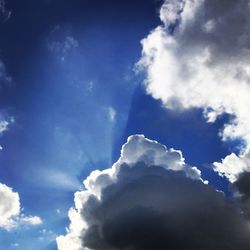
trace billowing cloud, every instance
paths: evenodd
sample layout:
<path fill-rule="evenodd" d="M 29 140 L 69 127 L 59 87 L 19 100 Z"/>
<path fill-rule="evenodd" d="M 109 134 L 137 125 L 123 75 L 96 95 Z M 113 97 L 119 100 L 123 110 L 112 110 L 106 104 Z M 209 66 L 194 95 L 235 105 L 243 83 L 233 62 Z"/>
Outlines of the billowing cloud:
<path fill-rule="evenodd" d="M 219 249 L 223 250 L 238 249 L 249 249 L 250 245 L 248 222 L 239 209 L 227 200 L 222 193 L 215 190 L 200 179 L 197 169 L 186 164 L 180 151 L 169 149 L 155 141 L 148 140 L 143 135 L 129 136 L 127 143 L 123 146 L 119 160 L 110 169 L 92 172 L 84 182 L 85 190 L 75 193 L 75 208 L 70 208 L 69 215 L 71 223 L 65 236 L 59 236 L 57 240 L 58 250 L 85 250 L 89 249 L 98 250 L 112 249 L 117 250 L 124 250 L 171 249 L 175 250 L 202 249 Z"/>
<path fill-rule="evenodd" d="M 0 183 L 0 228 L 7 230 L 10 230 L 17 227 L 17 226 L 21 224 L 30 225 L 37 225 L 42 223 L 42 221 L 40 217 L 36 216 L 25 216 L 25 215 L 21 213 L 21 208 L 19 194 L 15 192 L 9 187 L 4 184 Z"/>
<path fill-rule="evenodd" d="M 152 31 L 142 42 L 143 50 L 141 59 L 138 65 L 145 70 L 147 77 L 145 82 L 147 90 L 153 97 L 162 101 L 167 108 L 176 109 L 203 108 L 204 115 L 208 122 L 214 122 L 221 113 L 230 113 L 233 117 L 220 134 L 223 140 L 241 138 L 247 143 L 237 161 L 246 161 L 245 156 L 250 150 L 250 64 L 249 60 L 250 52 L 249 42 L 250 36 L 250 8 L 249 1 L 243 0 L 236 1 L 232 0 L 166 0 L 161 8 L 160 15 L 162 24 Z M 235 180 L 243 169 L 236 170 L 232 173 L 224 170 L 226 165 L 222 163 L 216 166 L 216 170 L 226 176 L 231 175 L 231 180 Z M 223 161 L 236 157 L 233 155 Z"/>

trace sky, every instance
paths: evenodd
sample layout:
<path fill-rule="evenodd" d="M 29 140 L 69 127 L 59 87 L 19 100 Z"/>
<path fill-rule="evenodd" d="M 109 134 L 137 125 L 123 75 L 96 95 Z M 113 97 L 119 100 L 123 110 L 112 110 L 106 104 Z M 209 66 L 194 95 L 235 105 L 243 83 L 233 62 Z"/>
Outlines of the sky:
<path fill-rule="evenodd" d="M 250 68 L 249 60 L 250 6 L 249 0 L 73 0 L 0 0 L 0 249 L 43 250 L 194 250 L 246 250 L 250 248 L 249 208 L 250 200 Z"/>

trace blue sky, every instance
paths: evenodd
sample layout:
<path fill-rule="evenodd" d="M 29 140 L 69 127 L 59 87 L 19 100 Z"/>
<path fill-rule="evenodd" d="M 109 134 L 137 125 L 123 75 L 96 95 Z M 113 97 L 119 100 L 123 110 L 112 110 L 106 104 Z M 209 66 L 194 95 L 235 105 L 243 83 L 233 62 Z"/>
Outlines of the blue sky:
<path fill-rule="evenodd" d="M 43 220 L 43 224 L 34 227 L 18 228 L 12 232 L 1 232 L 0 241 L 1 248 L 13 250 L 15 242 L 20 244 L 19 249 L 56 249 L 55 235 L 62 234 L 68 224 L 67 211 L 73 204 L 73 193 L 82 187 L 82 181 L 93 169 L 104 168 L 110 165 L 118 155 L 114 153 L 114 145 L 122 143 L 133 93 L 140 81 L 135 76 L 133 68 L 140 55 L 140 39 L 158 23 L 157 10 L 159 3 L 151 1 L 143 5 L 141 0 L 133 3 L 111 1 L 107 2 L 97 1 L 43 1 L 39 3 L 31 1 L 6 1 L 6 7 L 11 13 L 11 18 L 0 23 L 1 42 L 1 58 L 6 68 L 6 74 L 12 78 L 11 84 L 1 82 L 1 111 L 10 117 L 14 117 L 15 122 L 11 123 L 8 130 L 1 138 L 2 151 L 0 156 L 1 166 L 0 173 L 1 181 L 19 193 L 22 205 L 29 214 L 39 215 Z M 53 233 L 42 233 L 44 229 Z M 38 238 L 44 236 L 44 241 Z M 51 244 L 47 245 L 52 240 Z"/>
<path fill-rule="evenodd" d="M 243 119 L 237 105 L 231 107 L 221 96 L 223 112 L 209 99 L 200 104 L 180 100 L 178 95 L 172 96 L 188 107 L 183 109 L 167 107 L 164 94 L 158 94 L 154 80 L 154 75 L 149 76 L 152 65 L 146 65 L 146 70 L 138 72 L 136 65 L 142 56 L 143 45 L 145 51 L 144 56 L 149 56 L 142 41 L 151 32 L 165 20 L 159 17 L 163 1 L 151 0 L 118 1 L 106 0 L 76 0 L 70 1 L 48 0 L 36 1 L 0 0 L 0 72 L 0 120 L 9 122 L 7 128 L 0 132 L 0 182 L 10 187 L 20 195 L 21 216 L 39 216 L 41 223 L 22 223 L 8 231 L 0 226 L 0 249 L 50 250 L 57 249 L 56 236 L 67 234 L 65 228 L 69 226 L 68 209 L 74 206 L 74 192 L 85 189 L 82 182 L 92 171 L 110 168 L 119 158 L 121 148 L 131 134 L 139 134 L 182 152 L 186 163 L 201 170 L 201 177 L 209 182 L 213 188 L 221 190 L 229 197 L 233 196 L 232 185 L 227 178 L 227 172 L 214 171 L 212 165 L 234 152 L 237 157 L 247 155 L 248 131 L 239 126 L 237 135 L 222 139 L 223 130 L 227 124 L 234 124 L 234 118 Z M 218 113 L 217 119 L 212 122 L 206 120 L 204 113 L 207 108 Z M 179 22 L 176 18 L 172 24 L 168 19 L 165 24 L 169 33 L 174 34 Z M 183 50 L 183 39 L 179 38 L 180 52 L 188 58 L 189 54 Z M 216 8 L 223 13 L 223 7 L 228 8 L 224 2 Z M 192 50 L 188 35 L 186 45 Z M 145 85 L 145 80 L 149 78 L 153 81 Z M 211 22 L 205 28 L 212 29 Z M 4 199 L 0 195 L 0 202 L 5 203 Z M 206 43 L 201 38 L 200 44 Z M 197 98 L 190 96 L 189 100 Z"/>

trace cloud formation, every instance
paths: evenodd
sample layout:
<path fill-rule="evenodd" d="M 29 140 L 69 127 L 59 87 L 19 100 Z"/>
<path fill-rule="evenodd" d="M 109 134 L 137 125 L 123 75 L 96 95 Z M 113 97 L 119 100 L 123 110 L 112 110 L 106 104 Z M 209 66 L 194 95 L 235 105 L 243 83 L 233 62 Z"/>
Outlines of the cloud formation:
<path fill-rule="evenodd" d="M 248 222 L 239 209 L 226 199 L 222 192 L 218 192 L 201 180 L 197 169 L 186 164 L 180 151 L 169 149 L 155 141 L 148 140 L 143 135 L 136 135 L 128 138 L 127 143 L 123 146 L 119 160 L 111 168 L 101 171 L 95 171 L 84 181 L 85 191 L 75 192 L 75 208 L 70 208 L 69 215 L 71 222 L 66 235 L 57 237 L 58 250 L 86 250 L 90 249 L 97 250 L 124 250 L 171 249 L 176 250 L 201 249 L 205 250 L 218 249 L 224 250 L 249 249 L 250 245 Z"/>
<path fill-rule="evenodd" d="M 14 222 L 13 217 L 18 216 L 20 212 L 20 204 L 19 197 L 18 193 L 12 191 L 12 189 L 5 185 L 0 183 L 0 227 L 7 229 L 13 228 L 15 224 L 15 220 Z"/>
<path fill-rule="evenodd" d="M 143 50 L 141 59 L 138 65 L 144 69 L 147 75 L 145 83 L 147 90 L 154 98 L 162 100 L 165 106 L 172 109 L 181 108 L 185 109 L 194 108 L 200 108 L 204 109 L 204 115 L 208 122 L 214 122 L 220 114 L 227 113 L 233 117 L 220 133 L 223 140 L 242 138 L 246 143 L 237 161 L 248 161 L 249 156 L 247 154 L 250 150 L 250 120 L 249 116 L 250 106 L 250 65 L 249 61 L 250 51 L 249 43 L 250 25 L 250 8 L 249 1 L 241 0 L 237 1 L 231 0 L 166 0 L 160 11 L 160 16 L 162 24 L 152 31 L 142 42 Z M 223 170 L 226 166 L 222 164 L 215 165 L 216 170 L 226 176 L 231 175 L 230 181 L 236 180 L 242 169 L 236 166 L 233 173 Z"/>
<path fill-rule="evenodd" d="M 10 230 L 17 227 L 19 225 L 37 225 L 42 223 L 42 221 L 40 217 L 36 216 L 27 216 L 21 213 L 21 207 L 19 195 L 18 193 L 13 191 L 12 188 L 9 187 L 4 184 L 0 183 L 0 228 L 4 229 L 9 231 Z"/>

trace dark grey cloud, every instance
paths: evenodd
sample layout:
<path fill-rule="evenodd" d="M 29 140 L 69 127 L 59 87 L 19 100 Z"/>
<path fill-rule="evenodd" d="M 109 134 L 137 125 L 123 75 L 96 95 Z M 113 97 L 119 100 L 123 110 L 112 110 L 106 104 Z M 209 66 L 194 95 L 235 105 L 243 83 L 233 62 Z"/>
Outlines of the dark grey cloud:
<path fill-rule="evenodd" d="M 88 248 L 97 250 L 110 249 L 148 250 L 155 249 L 184 250 L 205 249 L 210 250 L 221 249 L 249 249 L 250 243 L 248 224 L 233 205 L 227 201 L 222 193 L 216 191 L 211 187 L 202 183 L 201 181 L 188 178 L 181 172 L 177 172 L 154 166 L 149 167 L 142 163 L 139 163 L 134 166 L 123 165 L 115 183 L 102 190 L 101 201 L 91 196 L 80 213 L 90 225 L 82 238 L 83 249 Z"/>
<path fill-rule="evenodd" d="M 236 199 L 239 206 L 241 208 L 242 212 L 247 219 L 249 219 L 250 217 L 250 172 L 244 172 L 240 174 L 239 177 L 236 182 L 233 183 L 233 186 L 237 193 L 235 194 L 237 194 L 235 199 Z"/>
<path fill-rule="evenodd" d="M 244 172 L 242 173 L 241 173 L 239 177 L 235 183 L 234 184 L 234 185 L 236 188 L 240 193 L 243 197 L 243 199 L 249 199 L 250 197 L 250 172 Z"/>
<path fill-rule="evenodd" d="M 245 250 L 250 249 L 250 232 L 248 220 L 243 210 L 235 200 L 228 200 L 223 193 L 206 184 L 196 176 L 190 176 L 187 171 L 188 167 L 180 157 L 182 152 L 171 149 L 168 149 L 155 141 L 151 141 L 142 136 L 135 135 L 130 137 L 122 149 L 121 156 L 112 168 L 101 171 L 94 171 L 84 182 L 86 190 L 75 193 L 75 204 L 76 208 L 69 211 L 69 215 L 71 222 L 68 234 L 57 238 L 59 250 L 71 249 L 86 250 L 180 250 Z M 173 166 L 183 162 L 183 167 L 178 169 Z M 165 162 L 165 164 L 154 165 L 155 162 Z"/>

